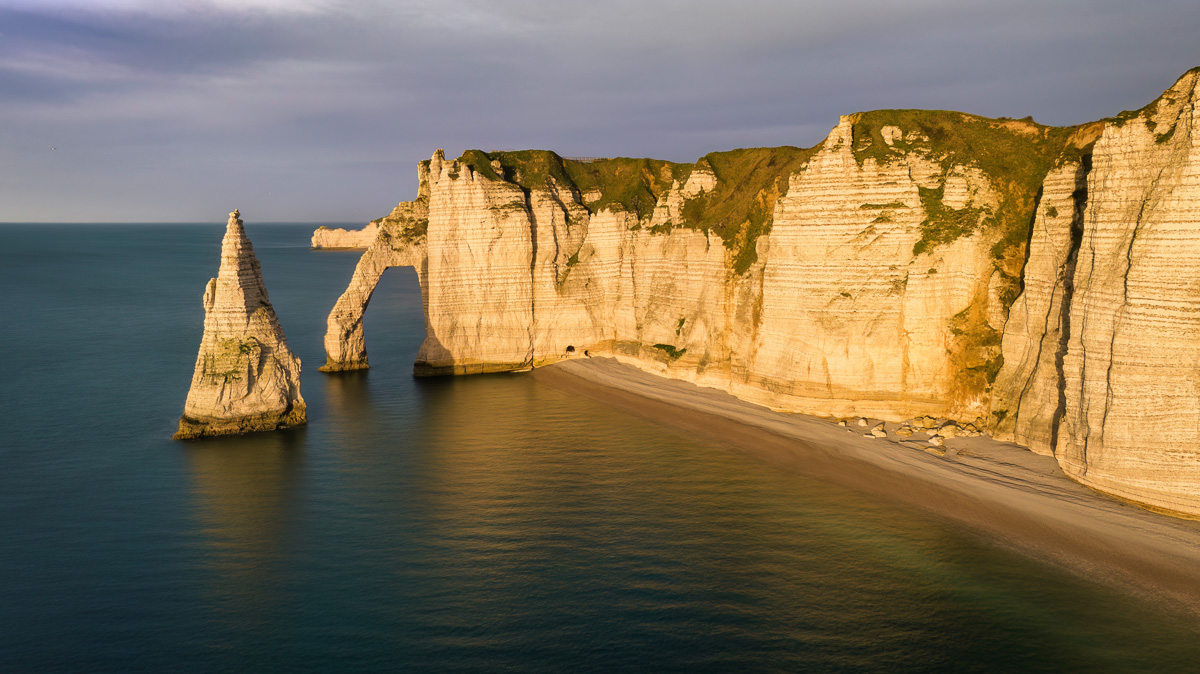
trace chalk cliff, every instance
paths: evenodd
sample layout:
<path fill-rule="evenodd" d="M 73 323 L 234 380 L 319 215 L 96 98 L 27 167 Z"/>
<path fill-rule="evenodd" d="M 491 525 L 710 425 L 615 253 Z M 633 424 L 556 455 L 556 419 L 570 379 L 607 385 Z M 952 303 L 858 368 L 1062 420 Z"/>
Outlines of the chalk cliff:
<path fill-rule="evenodd" d="M 1064 174 L 1059 185 L 1045 188 L 1058 194 L 1057 208 L 1043 200 L 1025 272 L 1028 321 L 1011 320 L 1005 335 L 1005 365 L 993 403 L 1002 418 L 1000 433 L 1043 453 L 1053 453 L 1068 475 L 1098 490 L 1161 509 L 1200 516 L 1200 137 L 1197 133 L 1197 70 L 1192 70 L 1146 108 L 1107 120 L 1088 160 L 1076 170 L 1073 197 L 1066 200 L 1070 179 Z M 1014 355 L 1033 351 L 1029 345 L 1040 345 L 1042 355 L 1032 358 Z"/>
<path fill-rule="evenodd" d="M 326 370 L 353 369 L 368 365 L 361 318 L 378 277 L 388 266 L 415 266 L 423 291 L 427 335 L 414 366 L 417 374 L 456 374 L 521 369 L 583 354 L 611 355 L 649 371 L 722 389 L 773 408 L 829 416 L 861 415 L 893 420 L 930 415 L 975 422 L 1041 453 L 1055 454 L 1069 475 L 1095 488 L 1154 507 L 1200 515 L 1200 324 L 1200 158 L 1194 141 L 1195 70 L 1148 107 L 1100 122 L 1065 128 L 939 111 L 881 111 L 847 116 L 814 148 L 751 149 L 709 154 L 694 164 L 628 159 L 572 161 L 547 152 L 469 152 L 451 162 L 439 152 L 419 166 L 420 195 L 386 217 L 328 322 Z"/>
<path fill-rule="evenodd" d="M 306 407 L 300 392 L 301 361 L 291 353 L 263 283 L 260 266 L 236 210 L 230 214 L 222 244 L 221 262 L 217 278 L 209 279 L 203 299 L 205 313 L 204 332 L 184 410 L 175 440 L 276 429 L 306 423 Z"/>
<path fill-rule="evenodd" d="M 311 238 L 311 249 L 364 249 L 370 246 L 378 233 L 383 218 L 370 223 L 361 230 L 349 230 L 342 228 L 330 228 L 324 225 L 315 230 Z"/>

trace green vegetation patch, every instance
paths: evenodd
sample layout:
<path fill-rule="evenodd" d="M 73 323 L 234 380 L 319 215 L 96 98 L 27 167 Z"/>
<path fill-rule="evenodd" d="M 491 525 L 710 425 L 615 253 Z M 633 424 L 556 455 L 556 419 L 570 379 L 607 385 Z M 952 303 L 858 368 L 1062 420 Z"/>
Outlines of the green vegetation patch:
<path fill-rule="evenodd" d="M 788 176 L 801 169 L 818 148 L 779 147 L 746 149 L 711 153 L 693 165 L 641 158 L 619 158 L 578 161 L 565 159 L 550 151 L 532 150 L 487 153 L 477 150 L 466 151 L 457 161 L 489 179 L 512 181 L 528 191 L 543 187 L 551 178 L 562 187 L 576 189 L 591 214 L 610 209 L 634 214 L 638 221 L 631 229 L 639 228 L 649 221 L 658 202 L 676 182 L 684 183 L 696 168 L 710 169 L 718 180 L 715 188 L 685 202 L 676 221 L 661 223 L 649 229 L 651 234 L 663 234 L 680 227 L 716 234 L 733 254 L 733 271 L 742 275 L 757 260 L 756 245 L 758 237 L 770 231 L 775 202 L 786 191 Z"/>
<path fill-rule="evenodd" d="M 936 189 L 917 188 L 926 214 L 926 219 L 921 223 L 922 237 L 913 247 L 913 255 L 919 255 L 938 245 L 952 242 L 963 236 L 973 233 L 980 223 L 984 209 L 968 206 L 961 209 L 954 209 L 945 205 L 943 200 L 944 185 Z"/>
<path fill-rule="evenodd" d="M 671 360 L 676 360 L 683 356 L 687 351 L 687 349 L 678 349 L 673 345 L 659 343 L 652 346 L 655 348 L 662 350 Z"/>
<path fill-rule="evenodd" d="M 1167 91 L 1165 93 L 1141 109 L 1124 111 L 1103 121 L 1110 123 L 1119 129 L 1134 120 L 1141 120 L 1149 131 L 1155 132 L 1156 143 L 1163 144 L 1170 140 L 1177 126 L 1173 124 L 1165 131 L 1158 132 L 1158 125 L 1154 118 L 1158 115 L 1159 105 L 1166 99 L 1171 102 L 1175 100 L 1167 98 Z"/>
<path fill-rule="evenodd" d="M 675 179 L 686 179 L 692 165 L 642 158 L 611 158 L 584 162 L 565 159 L 552 151 L 538 150 L 506 151 L 486 153 L 479 150 L 467 150 L 457 161 L 464 163 L 486 179 L 512 181 L 527 191 L 543 187 L 552 179 L 561 186 L 577 190 L 591 214 L 606 210 L 619 210 L 635 214 L 639 220 L 649 220 L 660 196 L 668 190 Z M 587 195 L 599 192 L 599 197 L 586 201 Z M 499 172 L 493 165 L 493 161 L 500 165 Z"/>
<path fill-rule="evenodd" d="M 1076 134 L 1082 127 L 1051 127 L 1038 124 L 1032 120 L 993 119 L 951 111 L 882 110 L 854 115 L 852 152 L 860 166 L 870 158 L 881 164 L 904 160 L 911 153 L 923 153 L 941 166 L 944 180 L 955 166 L 974 166 L 985 175 L 1000 200 L 994 212 L 984 213 L 978 209 L 950 209 L 942 206 L 940 189 L 936 195 L 938 205 L 933 205 L 934 190 L 922 190 L 921 196 L 928 217 L 922 226 L 922 237 L 914 247 L 914 255 L 972 233 L 980 227 L 999 229 L 1001 241 L 993 253 L 998 260 L 1011 246 L 1023 246 L 1028 238 L 1039 189 L 1047 173 L 1067 155 L 1085 153 L 1091 145 Z M 899 127 L 904 137 L 894 139 L 891 146 L 883 141 L 882 129 L 887 126 Z M 903 138 L 915 133 L 912 143 Z"/>
<path fill-rule="evenodd" d="M 686 181 L 692 169 L 692 165 L 641 158 L 613 158 L 587 162 L 565 161 L 565 170 L 583 197 L 594 196 L 584 203 L 592 214 L 605 210 L 617 210 L 635 214 L 640 221 L 649 220 L 659 199 L 669 190 L 675 181 Z"/>
<path fill-rule="evenodd" d="M 717 179 L 715 188 L 683 203 L 679 226 L 717 235 L 733 254 L 732 268 L 735 274 L 742 275 L 757 261 L 756 242 L 759 237 L 770 232 L 776 203 L 780 196 L 786 193 L 790 176 L 804 167 L 820 146 L 807 149 L 786 146 L 774 148 L 756 148 L 710 153 L 697 162 L 697 167 L 709 168 Z"/>
<path fill-rule="evenodd" d="M 499 180 L 503 178 L 495 171 L 492 165 L 492 158 L 489 154 L 479 150 L 467 150 L 457 161 L 465 164 L 471 168 L 474 172 L 490 180 Z"/>
<path fill-rule="evenodd" d="M 219 343 L 215 353 L 205 356 L 204 376 L 214 379 L 229 379 L 240 380 L 251 363 L 248 357 L 262 349 L 259 343 L 254 337 L 250 337 L 245 340 L 234 338 L 223 340 Z"/>
<path fill-rule="evenodd" d="M 1049 127 L 1026 120 L 992 119 L 950 111 L 884 110 L 857 114 L 853 118 L 852 151 L 860 166 L 870 158 L 882 164 L 904 160 L 907 154 L 918 153 L 941 165 L 943 184 L 955 166 L 977 167 L 987 178 L 999 201 L 994 209 L 971 206 L 953 210 L 942 203 L 944 187 L 920 191 L 926 218 L 913 254 L 920 254 L 982 229 L 1000 232 L 992 254 L 998 261 L 1023 250 L 1031 229 L 1038 191 L 1048 171 L 1057 164 L 1086 155 L 1103 124 L 1078 127 Z M 664 234 L 679 226 L 718 236 L 730 253 L 732 273 L 742 275 L 757 261 L 757 238 L 770 232 L 777 199 L 786 192 L 790 175 L 802 170 L 820 146 L 810 148 L 785 147 L 741 149 L 707 154 L 694 165 L 639 158 L 616 158 L 585 161 L 567 160 L 552 152 L 536 150 L 494 152 L 466 151 L 458 161 L 485 178 L 515 182 L 527 191 L 544 186 L 550 180 L 578 192 L 590 214 L 610 209 L 635 215 L 631 230 L 646 226 L 658 202 L 676 182 L 685 182 L 694 170 L 711 169 L 717 180 L 714 188 L 685 201 L 673 220 L 650 228 L 651 234 Z M 910 207 L 897 201 L 884 204 L 861 204 L 862 210 L 880 210 L 875 222 L 891 222 L 889 210 Z M 902 133 L 889 145 L 883 141 L 883 127 L 897 126 Z"/>
<path fill-rule="evenodd" d="M 409 245 L 418 243 L 426 237 L 428 230 L 428 198 L 424 196 L 413 202 L 402 203 L 387 216 L 371 221 L 371 224 L 380 224 L 383 237 L 397 237 L 402 245 Z"/>
<path fill-rule="evenodd" d="M 1164 101 L 1172 105 L 1179 101 L 1175 97 L 1179 92 L 1173 92 L 1170 88 L 1153 101 L 1139 109 L 1123 111 L 1112 117 L 1092 123 L 1102 129 L 1104 124 L 1111 124 L 1119 128 L 1134 120 L 1142 120 L 1149 131 L 1155 132 L 1155 139 L 1157 143 L 1162 144 L 1168 142 L 1173 136 L 1177 125 L 1173 124 L 1164 131 L 1160 131 L 1154 118 L 1158 115 L 1160 106 Z M 1179 79 L 1194 75 L 1200 74 L 1200 67 L 1193 67 L 1186 72 Z M 1099 137 L 1099 131 L 1094 136 Z"/>

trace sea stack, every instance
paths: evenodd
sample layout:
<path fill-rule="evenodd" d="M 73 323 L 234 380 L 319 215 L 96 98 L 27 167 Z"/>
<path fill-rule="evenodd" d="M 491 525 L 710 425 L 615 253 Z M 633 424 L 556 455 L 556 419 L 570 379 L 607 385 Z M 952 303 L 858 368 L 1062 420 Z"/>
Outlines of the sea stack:
<path fill-rule="evenodd" d="M 300 392 L 301 361 L 289 349 L 264 285 L 259 263 L 245 234 L 239 211 L 230 214 L 222 244 L 221 262 L 218 276 L 208 282 L 203 299 L 205 312 L 204 331 L 191 386 L 175 439 L 186 439 L 280 429 L 306 423 L 306 407 Z"/>

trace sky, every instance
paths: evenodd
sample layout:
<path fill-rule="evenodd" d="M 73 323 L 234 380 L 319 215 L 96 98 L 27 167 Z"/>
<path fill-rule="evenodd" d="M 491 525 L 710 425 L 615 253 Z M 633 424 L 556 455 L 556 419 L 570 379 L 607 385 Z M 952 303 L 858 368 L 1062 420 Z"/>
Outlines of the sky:
<path fill-rule="evenodd" d="M 780 0 L 342 0 L 0 0 L 0 222 L 220 222 L 237 206 L 246 221 L 366 222 L 416 195 L 416 163 L 442 147 L 451 158 L 468 149 L 551 149 L 565 156 L 643 156 L 689 162 L 711 151 L 760 146 L 811 146 L 821 141 L 844 113 L 885 108 L 954 109 L 988 116 L 1033 117 L 1041 123 L 1069 126 L 1147 104 L 1200 59 L 1200 3 L 1195 0 L 852 0 L 787 2 Z"/>

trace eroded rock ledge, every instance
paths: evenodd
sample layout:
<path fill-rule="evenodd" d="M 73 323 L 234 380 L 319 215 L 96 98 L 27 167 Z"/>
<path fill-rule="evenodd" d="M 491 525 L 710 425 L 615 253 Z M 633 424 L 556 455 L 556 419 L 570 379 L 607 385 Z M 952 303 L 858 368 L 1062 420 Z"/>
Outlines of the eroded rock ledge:
<path fill-rule="evenodd" d="M 861 416 L 897 421 L 928 415 L 971 424 L 1056 457 L 1070 476 L 1091 487 L 1152 507 L 1200 517 L 1200 163 L 1194 69 L 1147 107 L 1099 122 L 1064 128 L 938 111 L 882 111 L 846 116 L 816 148 L 772 148 L 713 153 L 692 164 L 632 159 L 570 161 L 548 152 L 469 152 L 450 162 L 439 152 L 419 167 L 420 194 L 383 219 L 348 288 L 329 317 L 326 371 L 367 367 L 361 317 L 380 274 L 391 265 L 416 268 L 425 304 L 426 336 L 414 368 L 418 374 L 461 374 L 533 367 L 584 354 L 609 355 L 652 372 L 717 388 L 775 409 L 835 417 Z"/>
<path fill-rule="evenodd" d="M 306 423 L 306 407 L 300 392 L 301 362 L 289 349 L 263 282 L 259 263 L 246 236 L 237 210 L 230 214 L 222 244 L 221 262 L 217 278 L 209 279 L 203 299 L 205 314 L 204 331 L 191 385 L 175 439 L 185 439 L 277 429 Z"/>
<path fill-rule="evenodd" d="M 314 249 L 330 249 L 334 250 L 363 249 L 370 247 L 379 231 L 381 219 L 370 223 L 361 230 L 349 230 L 342 228 L 330 228 L 324 225 L 315 230 L 311 238 L 310 247 Z"/>

